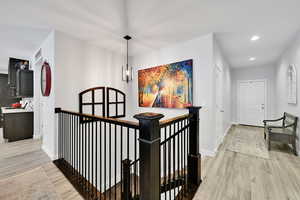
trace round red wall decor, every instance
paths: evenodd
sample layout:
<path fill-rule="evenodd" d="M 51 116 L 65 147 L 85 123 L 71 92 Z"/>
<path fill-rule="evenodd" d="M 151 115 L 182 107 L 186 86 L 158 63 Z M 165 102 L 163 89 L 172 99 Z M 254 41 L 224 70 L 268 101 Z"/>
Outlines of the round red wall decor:
<path fill-rule="evenodd" d="M 51 91 L 51 69 L 49 63 L 45 62 L 44 63 L 42 66 L 41 73 L 41 91 L 43 96 L 49 96 Z"/>

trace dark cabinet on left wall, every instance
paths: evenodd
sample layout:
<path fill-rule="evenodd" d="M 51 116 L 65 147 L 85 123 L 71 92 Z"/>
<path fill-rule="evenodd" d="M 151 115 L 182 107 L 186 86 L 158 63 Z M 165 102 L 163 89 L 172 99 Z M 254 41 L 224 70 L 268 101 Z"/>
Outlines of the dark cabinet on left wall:
<path fill-rule="evenodd" d="M 4 121 L 3 130 L 3 137 L 10 142 L 27 139 L 32 138 L 33 138 L 33 127 L 34 127 L 33 123 L 34 113 L 32 112 L 27 112 L 23 111 L 25 112 L 7 113 L 2 113 L 3 123 Z"/>
<path fill-rule="evenodd" d="M 33 71 L 29 69 L 29 61 L 27 60 L 18 59 L 14 58 L 10 58 L 9 60 L 8 75 L 8 83 L 10 90 L 10 96 L 15 98 L 32 97 L 33 97 Z"/>
<path fill-rule="evenodd" d="M 3 107 L 10 107 L 12 103 L 16 103 L 14 102 L 19 101 L 22 99 L 15 98 L 11 98 L 10 95 L 10 89 L 8 85 L 8 75 L 6 74 L 0 74 L 0 108 Z M 2 128 L 4 123 L 2 116 L 0 114 L 0 128 Z"/>

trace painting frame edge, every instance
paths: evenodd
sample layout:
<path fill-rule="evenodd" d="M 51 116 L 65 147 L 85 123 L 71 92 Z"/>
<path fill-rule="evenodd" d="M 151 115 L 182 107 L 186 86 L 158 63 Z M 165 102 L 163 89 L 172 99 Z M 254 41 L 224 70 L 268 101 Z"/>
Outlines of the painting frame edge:
<path fill-rule="evenodd" d="M 170 63 L 166 64 L 161 64 L 153 67 L 143 68 L 137 70 L 138 74 L 138 87 L 137 85 L 138 93 L 138 107 L 143 108 L 151 108 L 168 109 L 179 109 L 177 110 L 185 109 L 191 106 L 193 106 L 194 102 L 194 66 L 194 61 L 191 57 L 191 59 L 187 59 Z M 189 94 L 191 97 L 190 105 L 181 108 L 175 107 L 169 107 L 151 106 L 142 106 L 140 102 L 140 83 L 139 79 L 140 73 L 141 71 L 148 70 L 161 67 L 167 65 L 171 65 L 179 63 L 183 63 L 181 62 L 191 62 L 191 73 L 190 80 L 191 78 L 190 94 Z"/>

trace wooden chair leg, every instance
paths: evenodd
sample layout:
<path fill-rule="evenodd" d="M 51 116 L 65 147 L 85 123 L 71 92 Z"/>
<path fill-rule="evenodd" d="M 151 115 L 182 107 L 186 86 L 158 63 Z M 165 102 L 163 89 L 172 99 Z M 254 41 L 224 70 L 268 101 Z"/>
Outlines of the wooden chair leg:
<path fill-rule="evenodd" d="M 293 148 L 293 151 L 296 157 L 298 155 L 297 152 L 296 144 L 296 140 L 294 140 L 292 144 Z"/>
<path fill-rule="evenodd" d="M 267 130 L 266 126 L 266 122 L 264 122 L 264 138 L 266 141 L 266 128 Z"/>

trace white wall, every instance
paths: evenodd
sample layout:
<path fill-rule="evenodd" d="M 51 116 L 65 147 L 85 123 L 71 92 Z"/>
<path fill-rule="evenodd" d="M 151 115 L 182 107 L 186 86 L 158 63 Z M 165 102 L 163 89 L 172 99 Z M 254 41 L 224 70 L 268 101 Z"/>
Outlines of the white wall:
<path fill-rule="evenodd" d="M 96 46 L 63 33 L 56 31 L 55 34 L 55 62 L 56 66 L 55 77 L 55 107 L 59 107 L 63 109 L 78 112 L 79 107 L 78 96 L 79 92 L 92 87 L 101 86 L 118 88 L 129 96 L 126 83 L 122 81 L 122 66 L 124 63 L 124 57 L 120 54 L 109 51 Z M 100 169 L 100 164 L 103 167 L 109 168 L 109 163 L 106 161 L 98 159 L 98 172 Z M 117 166 L 121 166 L 120 161 L 112 156 L 110 161 L 113 163 L 117 162 Z M 120 174 L 121 170 L 117 169 L 116 177 L 119 182 L 120 179 Z M 114 134 L 112 131 L 111 140 L 115 141 Z M 109 142 L 109 137 L 106 138 L 107 145 Z M 98 148 L 101 146 L 97 140 Z M 119 143 L 119 137 L 116 138 L 117 142 Z M 111 144 L 112 149 L 114 149 L 114 144 Z M 107 151 L 107 157 L 109 157 L 109 151 Z M 131 137 L 130 142 L 135 140 Z M 106 179 L 109 179 L 108 172 Z M 132 151 L 129 155 L 133 155 Z M 125 141 L 126 136 L 123 136 Z M 99 134 L 100 127 L 98 131 Z"/>
<path fill-rule="evenodd" d="M 54 113 L 55 107 L 60 107 L 65 110 L 78 111 L 78 93 L 83 90 L 91 87 L 100 86 L 109 86 L 117 88 L 127 93 L 127 85 L 121 81 L 121 68 L 124 58 L 120 55 L 100 48 L 86 42 L 57 31 L 53 31 L 43 43 L 40 48 L 42 49 L 42 55 L 50 64 L 52 72 L 52 89 L 49 97 L 45 97 L 41 96 L 40 77 L 41 65 L 34 65 L 35 75 L 34 77 L 35 81 L 34 87 L 35 97 L 35 134 L 43 134 L 43 148 L 53 160 L 56 156 L 57 142 L 56 128 L 57 117 Z"/>
<path fill-rule="evenodd" d="M 54 141 L 56 140 L 54 125 L 55 121 L 54 108 L 59 107 L 69 110 L 78 111 L 78 92 L 84 89 L 96 86 L 110 86 L 118 88 L 126 93 L 128 105 L 127 114 L 129 117 L 142 112 L 152 112 L 163 113 L 168 118 L 187 113 L 187 110 L 175 109 L 139 108 L 138 103 L 137 70 L 188 59 L 193 59 L 193 86 L 194 106 L 203 106 L 200 112 L 200 147 L 203 154 L 208 155 L 214 154 L 218 144 L 218 137 L 215 133 L 215 65 L 221 66 L 223 72 L 224 88 L 226 92 L 224 99 L 224 107 L 227 111 L 224 120 L 224 133 L 230 121 L 226 115 L 230 115 L 230 106 L 228 98 L 231 92 L 230 85 L 230 74 L 229 67 L 220 50 L 217 44 L 215 44 L 213 34 L 211 34 L 155 51 L 149 54 L 132 57 L 130 63 L 134 68 L 134 80 L 128 85 L 121 81 L 121 69 L 124 59 L 121 55 L 100 48 L 86 42 L 60 32 L 53 32 L 43 44 L 42 47 L 49 49 L 43 52 L 43 56 L 47 56 L 51 65 L 52 62 L 53 89 L 50 97 L 38 97 L 41 102 L 48 102 L 47 109 L 38 108 L 43 113 L 49 112 L 46 118 L 36 115 L 46 123 L 46 127 L 50 125 L 54 127 L 46 130 L 43 141 L 46 152 L 52 157 L 56 154 Z M 39 73 L 35 74 L 35 92 L 40 93 Z M 36 66 L 37 72 L 41 69 Z"/>
<path fill-rule="evenodd" d="M 135 56 L 131 59 L 131 63 L 134 68 L 134 79 L 130 84 L 130 88 L 129 92 L 130 96 L 129 103 L 130 101 L 130 109 L 134 114 L 144 112 L 151 112 L 162 113 L 165 115 L 165 119 L 187 113 L 187 110 L 181 109 L 146 108 L 138 107 L 138 85 L 137 74 L 138 70 L 175 62 L 189 59 L 193 59 L 193 104 L 196 106 L 204 106 L 200 111 L 200 148 L 203 154 L 214 154 L 215 146 L 214 130 L 213 111 L 213 94 L 214 90 L 213 85 L 213 78 L 214 74 L 213 63 L 213 35 L 209 34 L 186 42 L 181 43 L 143 55 Z"/>
<path fill-rule="evenodd" d="M 270 65 L 266 66 L 253 67 L 245 68 L 236 68 L 231 70 L 232 76 L 232 121 L 236 123 L 237 121 L 238 123 L 238 103 L 237 98 L 238 100 L 237 91 L 238 89 L 237 84 L 238 80 L 256 80 L 263 79 L 267 80 L 267 118 L 269 119 L 273 118 L 276 114 L 275 107 L 276 103 L 275 88 L 276 82 L 275 77 L 275 73 L 276 69 L 275 65 Z"/>
<path fill-rule="evenodd" d="M 224 56 L 222 51 L 216 39 L 214 37 L 213 61 L 214 59 L 214 72 L 215 74 L 218 67 L 221 71 L 222 87 L 223 94 L 222 95 L 222 108 L 220 108 L 224 111 L 223 113 L 219 113 L 221 116 L 222 124 L 221 131 L 222 132 L 218 133 L 217 128 L 218 125 L 216 119 L 216 112 L 220 112 L 215 108 L 217 107 L 214 107 L 215 109 L 213 113 L 215 121 L 216 121 L 215 128 L 215 134 L 216 142 L 215 147 L 216 149 L 220 145 L 232 124 L 231 123 L 231 97 L 232 93 L 231 88 L 231 74 L 230 67 L 228 63 L 228 62 Z M 213 105 L 216 105 L 216 92 L 217 86 L 215 82 L 214 84 L 215 90 L 213 93 L 214 96 L 213 101 Z M 216 77 L 215 75 L 214 78 Z"/>
<path fill-rule="evenodd" d="M 98 47 L 86 42 L 60 32 L 56 32 L 55 49 L 55 61 L 57 66 L 56 71 L 56 83 L 55 94 L 56 92 L 55 106 L 74 111 L 78 111 L 78 96 L 79 92 L 92 87 L 101 86 L 108 86 L 117 88 L 123 91 L 126 90 L 126 84 L 121 81 L 123 58 L 121 55 Z"/>
<path fill-rule="evenodd" d="M 8 74 L 8 66 L 4 67 L 0 66 L 0 74 Z"/>
<path fill-rule="evenodd" d="M 276 113 L 276 117 L 279 117 L 283 115 L 283 112 L 287 112 L 295 115 L 299 117 L 300 117 L 300 62 L 300 34 L 293 42 L 292 44 L 283 54 L 277 65 L 275 81 L 276 83 L 276 97 L 277 101 L 276 108 L 277 108 Z M 287 103 L 287 69 L 290 64 L 291 64 L 295 65 L 297 72 L 297 103 L 296 105 L 290 104 Z M 298 127 L 297 131 L 298 137 L 299 139 L 300 131 L 300 126 L 298 122 Z M 298 138 L 298 152 L 300 152 L 300 143 Z"/>
<path fill-rule="evenodd" d="M 49 97 L 45 97 L 41 95 L 40 76 L 41 68 L 41 64 L 33 64 L 34 76 L 34 131 L 35 137 L 42 136 L 43 138 L 43 143 L 42 148 L 51 158 L 55 157 L 56 144 L 55 125 L 55 116 L 54 112 L 55 98 L 55 94 L 54 90 L 55 86 L 55 53 L 54 51 L 55 33 L 53 30 L 41 45 L 36 51 L 37 52 L 41 47 L 42 51 L 42 55 L 45 60 L 50 64 L 52 73 L 52 90 Z"/>

